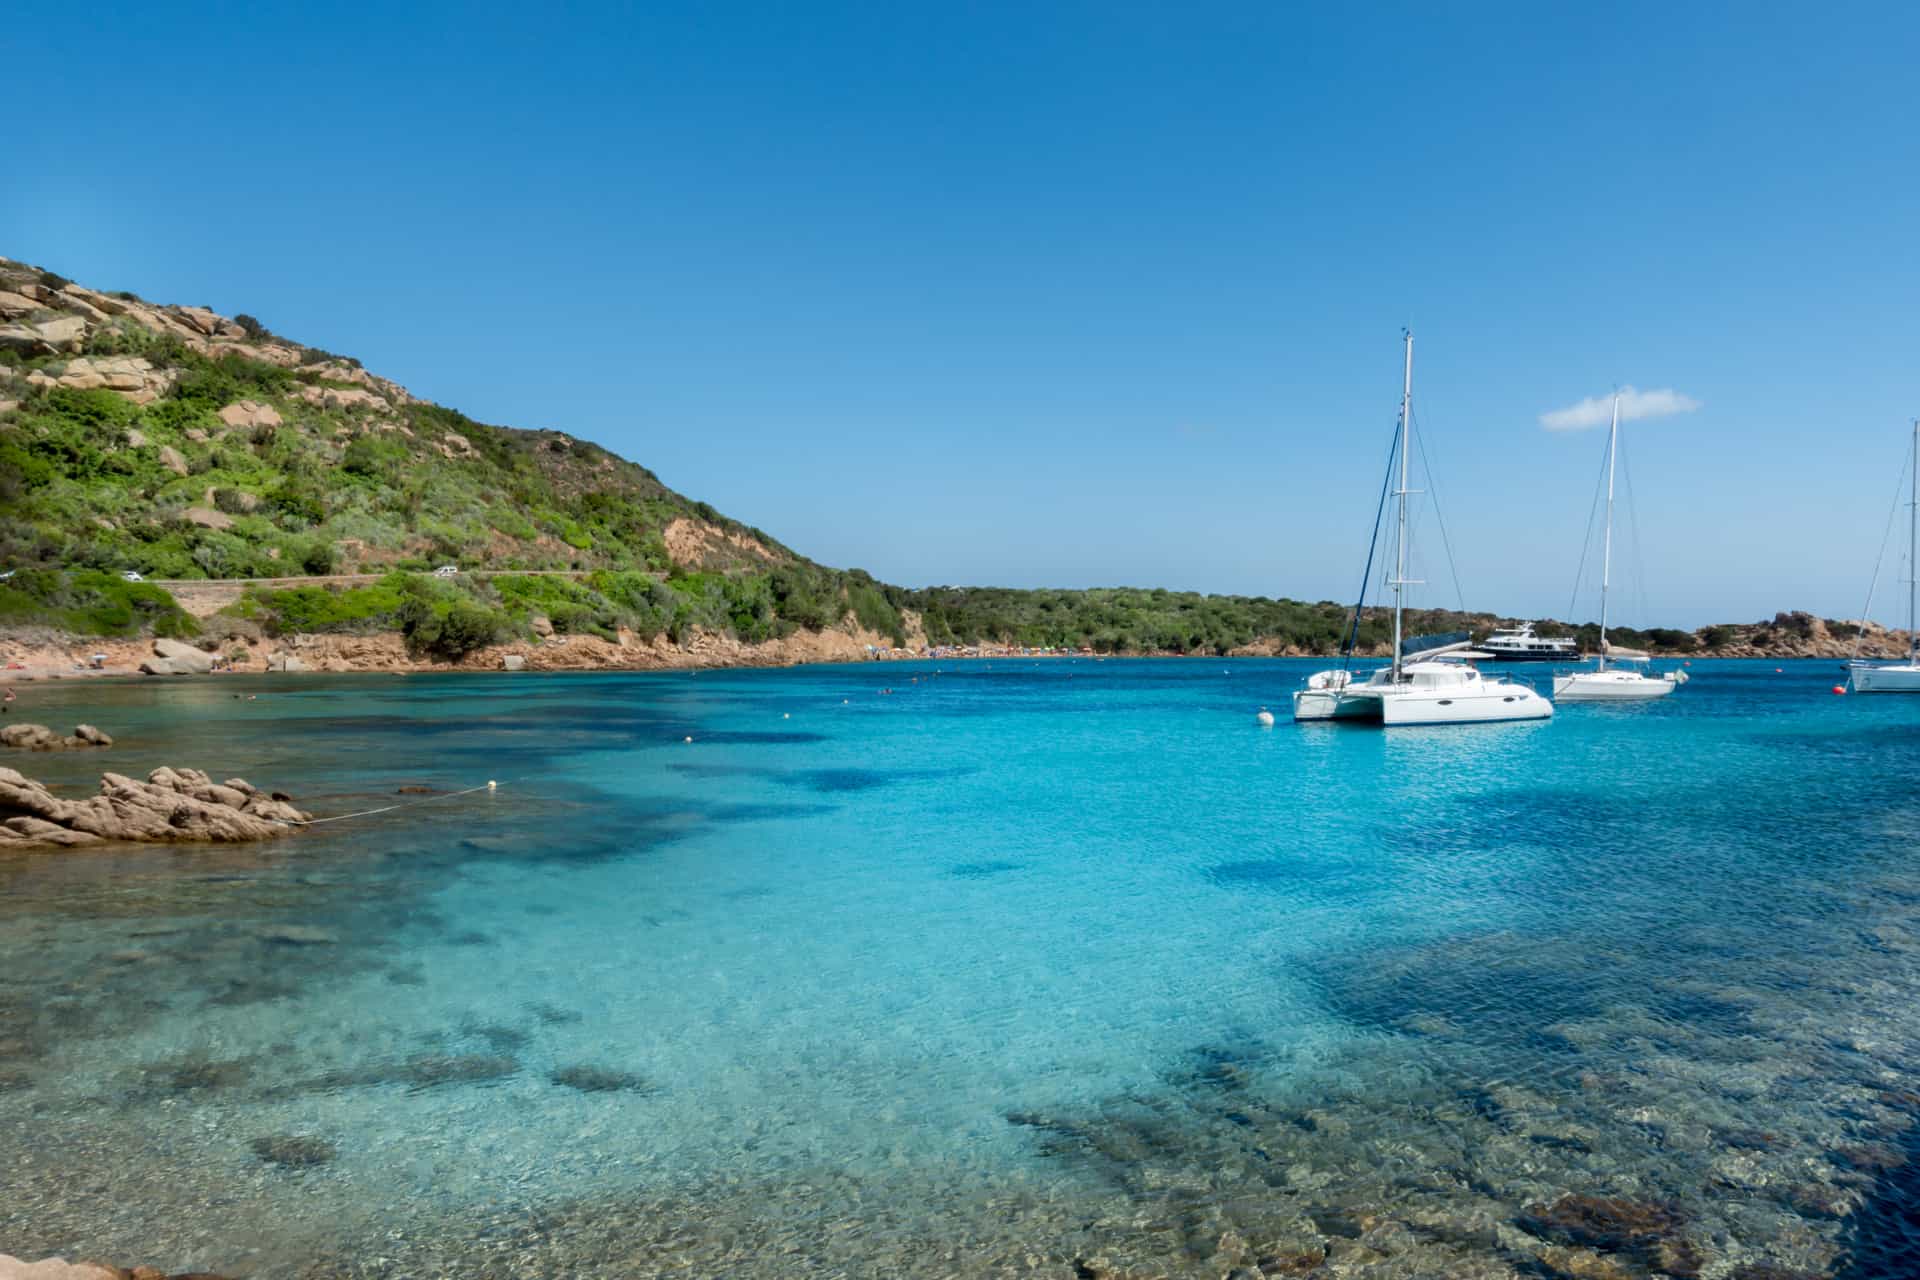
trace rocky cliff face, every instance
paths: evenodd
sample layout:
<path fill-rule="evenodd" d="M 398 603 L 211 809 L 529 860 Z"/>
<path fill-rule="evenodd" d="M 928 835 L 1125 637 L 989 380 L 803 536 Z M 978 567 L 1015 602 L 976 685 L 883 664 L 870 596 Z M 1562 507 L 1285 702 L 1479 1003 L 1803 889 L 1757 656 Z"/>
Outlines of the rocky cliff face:
<path fill-rule="evenodd" d="M 357 404 L 385 411 L 416 401 L 399 385 L 371 375 L 355 364 L 248 327 L 237 320 L 199 307 L 154 305 L 127 294 L 107 294 L 72 283 L 10 259 L 0 258 L 0 348 L 28 356 L 75 356 L 55 371 L 29 370 L 24 378 L 30 387 L 113 390 L 136 404 L 149 404 L 171 388 L 178 375 L 141 357 L 90 357 L 83 355 L 92 336 L 122 320 L 160 336 L 176 338 L 188 349 L 216 360 L 232 355 L 355 385 L 344 389 L 308 387 L 313 403 L 324 403 L 329 392 L 339 404 Z"/>
<path fill-rule="evenodd" d="M 0 472 L 15 471 L 28 489 L 0 543 L 63 540 L 62 558 L 113 567 L 117 558 L 149 576 L 169 579 L 271 577 L 288 559 L 324 563 L 321 571 L 376 570 L 411 559 L 504 568 L 726 571 L 769 568 L 799 559 L 768 538 L 670 490 L 644 469 L 565 433 L 489 427 L 422 399 L 344 357 L 276 335 L 255 320 L 88 288 L 30 265 L 0 257 Z M 170 541 L 147 535 L 182 525 L 199 526 L 220 538 L 185 531 Z M 81 507 L 94 513 L 90 528 L 62 529 Z M 100 392 L 126 404 L 78 399 Z"/>

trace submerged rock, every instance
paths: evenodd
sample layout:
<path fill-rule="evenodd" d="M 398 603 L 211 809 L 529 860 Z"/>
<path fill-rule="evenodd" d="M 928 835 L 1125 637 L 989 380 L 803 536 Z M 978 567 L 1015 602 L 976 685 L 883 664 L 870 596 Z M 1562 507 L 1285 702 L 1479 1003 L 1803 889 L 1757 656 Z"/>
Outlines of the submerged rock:
<path fill-rule="evenodd" d="M 45 786 L 0 766 L 0 848 L 77 846 L 108 841 L 161 843 L 254 841 L 286 835 L 311 816 L 280 800 L 263 798 L 254 789 L 217 784 L 199 770 L 156 768 L 143 783 L 114 773 L 103 774 L 100 794 L 80 801 L 56 798 Z"/>
<path fill-rule="evenodd" d="M 1685 1223 L 1685 1216 L 1673 1205 L 1614 1198 L 1594 1197 L 1569 1193 L 1548 1205 L 1535 1204 L 1524 1209 L 1518 1224 L 1534 1235 L 1571 1244 L 1618 1250 L 1672 1233 Z"/>
<path fill-rule="evenodd" d="M 517 1073 L 520 1065 L 514 1058 L 503 1055 L 470 1054 L 466 1055 L 431 1055 L 410 1059 L 399 1073 L 399 1077 L 416 1090 L 451 1084 L 474 1083 L 505 1078 Z"/>
<path fill-rule="evenodd" d="M 338 941 L 337 936 L 329 931 L 312 926 L 284 925 L 261 926 L 254 935 L 264 941 L 278 945 L 298 946 L 331 945 Z"/>
<path fill-rule="evenodd" d="M 628 1072 L 596 1066 L 580 1064 L 557 1069 L 549 1078 L 553 1084 L 586 1092 L 653 1092 L 653 1087 L 641 1077 Z"/>
<path fill-rule="evenodd" d="M 326 1163 L 335 1158 L 337 1151 L 333 1144 L 323 1139 L 300 1135 L 271 1135 L 254 1139 L 251 1145 L 256 1156 L 264 1162 L 291 1168 L 310 1167 Z"/>

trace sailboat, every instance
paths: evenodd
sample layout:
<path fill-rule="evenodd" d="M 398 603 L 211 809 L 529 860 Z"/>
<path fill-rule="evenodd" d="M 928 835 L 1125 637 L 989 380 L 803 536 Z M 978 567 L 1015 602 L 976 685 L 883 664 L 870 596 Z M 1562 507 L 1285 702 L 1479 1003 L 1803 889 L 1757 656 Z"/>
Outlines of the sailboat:
<path fill-rule="evenodd" d="M 1406 578 L 1408 551 L 1408 478 L 1413 340 L 1411 333 L 1404 334 L 1405 362 L 1397 444 L 1397 525 L 1394 578 L 1393 649 L 1390 663 L 1360 679 L 1345 666 L 1311 675 L 1293 695 L 1295 721 L 1350 720 L 1393 726 L 1462 724 L 1550 718 L 1554 705 L 1527 685 L 1502 677 L 1486 677 L 1469 661 L 1470 641 L 1466 635 L 1406 639 L 1403 631 L 1404 589 L 1416 583 Z M 1356 604 L 1356 633 L 1360 606 Z"/>
<path fill-rule="evenodd" d="M 1920 418 L 1914 422 L 1913 486 L 1910 497 L 1908 656 L 1904 662 L 1878 664 L 1857 661 L 1850 664 L 1850 682 L 1855 692 L 1879 692 L 1912 693 L 1920 692 L 1920 633 L 1916 633 L 1916 575 L 1916 552 L 1920 550 Z"/>
<path fill-rule="evenodd" d="M 1556 675 L 1552 686 L 1556 701 L 1633 701 L 1660 698 L 1672 693 L 1680 679 L 1672 673 L 1657 677 L 1608 663 L 1646 663 L 1650 656 L 1641 651 L 1612 647 L 1607 639 L 1607 607 L 1610 584 L 1611 539 L 1619 423 L 1619 396 L 1614 395 L 1608 445 L 1606 522 L 1604 539 L 1599 652 L 1596 670 Z"/>

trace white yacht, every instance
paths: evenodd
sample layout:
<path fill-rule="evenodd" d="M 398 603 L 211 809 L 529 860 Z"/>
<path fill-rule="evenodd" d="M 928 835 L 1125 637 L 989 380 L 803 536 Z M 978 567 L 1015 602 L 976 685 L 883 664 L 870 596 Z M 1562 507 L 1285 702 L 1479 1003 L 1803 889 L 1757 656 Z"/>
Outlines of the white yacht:
<path fill-rule="evenodd" d="M 1511 662 L 1565 660 L 1577 657 L 1576 641 L 1571 637 L 1541 637 L 1536 634 L 1533 622 L 1523 622 L 1514 627 L 1495 629 L 1478 648 L 1495 660 Z"/>
<path fill-rule="evenodd" d="M 1369 673 L 1357 674 L 1345 667 L 1314 673 L 1294 695 L 1295 721 L 1350 720 L 1393 726 L 1460 724 L 1550 718 L 1554 705 L 1527 685 L 1502 677 L 1484 676 L 1472 663 L 1467 636 L 1437 638 L 1441 643 L 1403 638 L 1404 587 L 1416 584 L 1405 578 L 1408 546 L 1408 462 L 1411 398 L 1412 334 L 1405 335 L 1405 365 L 1397 447 L 1398 487 L 1395 492 L 1398 508 L 1395 561 L 1393 643 L 1389 665 Z"/>
<path fill-rule="evenodd" d="M 1655 676 L 1638 671 L 1609 666 L 1609 662 L 1646 663 L 1650 657 L 1643 652 L 1612 647 L 1607 640 L 1607 604 L 1610 582 L 1611 539 L 1619 418 L 1619 397 L 1615 394 L 1608 440 L 1607 503 L 1601 595 L 1599 655 L 1596 670 L 1556 674 L 1553 683 L 1554 698 L 1559 701 L 1642 701 L 1663 697 L 1673 692 L 1685 676 L 1675 673 Z"/>
<path fill-rule="evenodd" d="M 1916 632 L 1916 579 L 1920 574 L 1915 565 L 1915 553 L 1920 551 L 1920 419 L 1915 419 L 1910 499 L 1908 655 L 1905 661 L 1889 663 L 1853 662 L 1849 664 L 1851 686 L 1855 692 L 1896 693 L 1920 693 L 1920 633 Z"/>

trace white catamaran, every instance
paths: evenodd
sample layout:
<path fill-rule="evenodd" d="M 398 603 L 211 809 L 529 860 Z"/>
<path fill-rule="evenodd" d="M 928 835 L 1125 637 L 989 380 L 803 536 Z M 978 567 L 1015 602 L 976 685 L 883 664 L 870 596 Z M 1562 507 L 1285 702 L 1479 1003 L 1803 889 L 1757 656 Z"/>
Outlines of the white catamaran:
<path fill-rule="evenodd" d="M 1609 666 L 1609 662 L 1646 663 L 1650 656 L 1640 651 L 1612 647 L 1606 639 L 1615 471 L 1619 424 L 1619 396 L 1614 396 L 1608 446 L 1606 517 L 1601 594 L 1599 655 L 1596 670 L 1557 674 L 1552 685 L 1555 699 L 1559 701 L 1633 701 L 1665 697 L 1676 688 L 1680 678 L 1672 673 L 1657 677 L 1638 671 Z"/>
<path fill-rule="evenodd" d="M 1920 552 L 1920 418 L 1914 421 L 1913 457 L 1910 499 L 1909 569 L 1908 654 L 1905 661 L 1881 664 L 1857 661 L 1849 664 L 1851 686 L 1855 692 L 1920 693 L 1920 633 L 1916 633 L 1916 578 L 1920 573 L 1916 568 L 1916 552 Z"/>
<path fill-rule="evenodd" d="M 1405 334 L 1405 365 L 1398 437 L 1397 529 L 1394 578 L 1393 650 L 1390 664 L 1361 678 L 1344 667 L 1314 674 L 1293 696 L 1295 721 L 1352 720 L 1394 726 L 1460 724 L 1549 718 L 1554 705 L 1527 685 L 1501 677 L 1486 677 L 1465 658 L 1470 643 L 1465 635 L 1426 648 L 1403 637 L 1404 588 L 1414 584 L 1406 578 L 1408 546 L 1408 457 L 1410 437 L 1412 334 Z"/>

